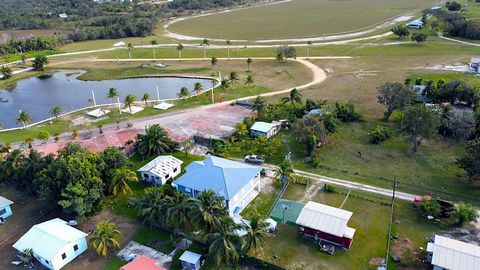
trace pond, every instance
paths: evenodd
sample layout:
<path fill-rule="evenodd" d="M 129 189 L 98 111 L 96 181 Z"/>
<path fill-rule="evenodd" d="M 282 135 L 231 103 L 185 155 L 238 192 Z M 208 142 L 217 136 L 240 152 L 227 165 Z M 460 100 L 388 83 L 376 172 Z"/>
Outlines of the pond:
<path fill-rule="evenodd" d="M 160 99 L 174 99 L 182 87 L 187 87 L 193 96 L 193 91 L 195 82 L 200 82 L 205 90 L 211 87 L 211 80 L 199 78 L 173 77 L 145 77 L 98 81 L 84 81 L 77 78 L 86 71 L 68 71 L 62 70 L 54 73 L 50 78 L 42 79 L 34 77 L 19 81 L 10 89 L 0 89 L 0 128 L 13 128 L 21 125 L 16 122 L 20 110 L 27 112 L 31 117 L 34 123 L 51 117 L 49 111 L 54 106 L 60 106 L 63 113 L 69 112 L 93 105 L 92 98 L 92 90 L 97 104 L 108 104 L 113 101 L 107 97 L 108 89 L 113 87 L 118 90 L 120 102 L 123 102 L 126 95 L 131 94 L 135 95 L 140 102 L 145 93 L 149 93 L 152 100 L 157 100 L 157 93 L 156 89 L 158 86 Z"/>

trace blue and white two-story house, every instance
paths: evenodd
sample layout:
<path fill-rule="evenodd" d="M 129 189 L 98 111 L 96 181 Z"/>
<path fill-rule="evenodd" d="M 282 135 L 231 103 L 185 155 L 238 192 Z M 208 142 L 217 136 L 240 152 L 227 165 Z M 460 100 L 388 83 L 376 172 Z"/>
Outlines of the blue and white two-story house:
<path fill-rule="evenodd" d="M 173 186 L 179 190 L 186 193 L 191 197 L 196 198 L 202 192 L 208 190 L 213 190 L 219 196 L 224 198 L 228 213 L 232 217 L 240 213 L 258 194 L 260 190 L 261 175 L 260 177 L 261 168 L 250 165 L 213 156 L 208 156 L 204 161 L 195 161 L 189 164 L 186 168 L 186 173 L 173 183 Z"/>
<path fill-rule="evenodd" d="M 3 223 L 5 219 L 13 214 L 11 207 L 11 206 L 13 203 L 14 202 L 4 197 L 0 196 L 0 223 Z"/>

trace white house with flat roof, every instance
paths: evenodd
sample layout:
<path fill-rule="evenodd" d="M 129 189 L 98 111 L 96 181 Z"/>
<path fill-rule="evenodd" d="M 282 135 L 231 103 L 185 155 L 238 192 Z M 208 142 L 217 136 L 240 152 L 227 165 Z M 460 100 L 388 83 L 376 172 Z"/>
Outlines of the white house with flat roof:
<path fill-rule="evenodd" d="M 252 137 L 265 137 L 268 139 L 275 135 L 280 131 L 281 127 L 281 123 L 279 122 L 268 123 L 258 121 L 260 122 L 256 122 L 251 126 L 250 131 Z"/>
<path fill-rule="evenodd" d="M 11 207 L 11 206 L 14 202 L 4 197 L 0 196 L 0 224 L 4 222 L 5 219 L 13 214 Z"/>
<path fill-rule="evenodd" d="M 49 269 L 56 270 L 60 269 L 75 258 L 84 252 L 88 248 L 86 239 L 87 234 L 73 227 L 69 226 L 67 222 L 58 218 L 57 218 L 35 225 L 16 242 L 13 246 L 18 252 L 22 252 L 27 249 L 33 249 L 33 256 L 43 265 Z"/>
<path fill-rule="evenodd" d="M 142 167 L 137 171 L 141 174 L 141 179 L 146 182 L 156 186 L 163 185 L 169 180 L 171 180 L 177 176 L 181 171 L 181 165 L 183 161 L 170 155 L 166 156 L 159 156 L 148 163 Z"/>
<path fill-rule="evenodd" d="M 431 262 L 434 270 L 480 270 L 480 246 L 445 237 L 437 235 L 435 235 L 433 243 L 428 243 L 427 248 L 427 261 Z"/>

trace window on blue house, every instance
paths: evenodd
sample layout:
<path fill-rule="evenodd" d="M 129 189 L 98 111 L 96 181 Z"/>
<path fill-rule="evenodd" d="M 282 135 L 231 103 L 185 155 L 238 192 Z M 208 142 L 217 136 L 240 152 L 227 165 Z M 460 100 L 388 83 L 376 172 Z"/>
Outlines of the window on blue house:
<path fill-rule="evenodd" d="M 6 209 L 4 208 L 5 209 L 1 209 L 0 212 L 0 216 L 6 214 Z"/>
<path fill-rule="evenodd" d="M 63 261 L 65 258 L 66 260 L 66 256 L 67 257 L 65 253 L 64 252 L 61 256 Z"/>
<path fill-rule="evenodd" d="M 78 246 L 76 243 L 73 247 L 74 251 L 77 251 L 78 250 Z"/>

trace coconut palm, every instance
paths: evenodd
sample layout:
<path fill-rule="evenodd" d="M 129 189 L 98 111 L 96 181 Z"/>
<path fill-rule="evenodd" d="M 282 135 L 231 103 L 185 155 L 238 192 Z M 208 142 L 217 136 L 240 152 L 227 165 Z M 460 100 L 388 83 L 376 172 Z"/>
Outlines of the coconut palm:
<path fill-rule="evenodd" d="M 52 117 L 58 118 L 58 117 L 62 112 L 62 111 L 61 107 L 56 105 L 51 108 L 49 112 Z"/>
<path fill-rule="evenodd" d="M 12 77 L 12 71 L 9 67 L 3 66 L 1 66 L 0 69 L 0 73 L 2 73 L 3 77 L 4 80 L 8 79 Z"/>
<path fill-rule="evenodd" d="M 132 112 L 131 107 L 131 106 L 135 104 L 137 97 L 135 95 L 129 94 L 125 97 L 124 104 L 124 108 L 127 108 L 128 107 L 130 112 Z"/>
<path fill-rule="evenodd" d="M 179 43 L 176 48 L 178 52 L 179 57 L 179 61 L 182 61 L 182 55 L 181 53 L 184 47 L 183 45 Z"/>
<path fill-rule="evenodd" d="M 211 58 L 212 72 L 215 73 L 215 67 L 217 64 L 218 63 L 218 59 L 215 57 L 213 57 Z"/>
<path fill-rule="evenodd" d="M 32 121 L 32 119 L 28 113 L 24 111 L 20 111 L 19 116 L 16 120 L 17 124 L 22 122 L 24 129 L 28 123 Z"/>
<path fill-rule="evenodd" d="M 204 55 L 204 62 L 206 59 L 206 46 L 209 46 L 209 40 L 207 39 L 203 39 L 201 44 L 199 45 L 204 46 L 205 46 L 203 51 Z"/>
<path fill-rule="evenodd" d="M 261 97 L 262 96 L 257 96 L 254 101 L 253 105 L 252 106 L 252 111 L 257 112 L 257 114 L 259 117 L 261 113 L 264 109 L 266 105 L 266 101 L 265 98 Z"/>
<path fill-rule="evenodd" d="M 244 253 L 248 253 L 251 251 L 256 251 L 261 248 L 264 244 L 264 239 L 270 235 L 267 231 L 268 224 L 265 217 L 255 212 L 251 218 L 249 226 L 248 225 L 246 229 L 247 233 L 245 236 L 245 243 L 243 249 Z"/>
<path fill-rule="evenodd" d="M 284 160 L 276 170 L 274 176 L 280 179 L 281 180 L 287 180 L 292 179 L 294 172 L 291 163 L 286 160 Z"/>
<path fill-rule="evenodd" d="M 247 72 L 250 72 L 250 66 L 253 61 L 252 58 L 247 58 L 246 62 L 247 64 Z"/>
<path fill-rule="evenodd" d="M 45 64 L 48 64 L 48 58 L 44 55 L 37 55 L 33 61 L 33 62 L 32 66 L 34 70 L 39 71 L 43 70 Z"/>
<path fill-rule="evenodd" d="M 176 236 L 180 230 L 185 231 L 189 230 L 193 225 L 191 217 L 192 208 L 195 203 L 194 199 L 190 198 L 187 194 L 179 191 L 175 191 L 172 195 L 167 197 L 165 202 L 167 222 L 174 227 Z"/>
<path fill-rule="evenodd" d="M 178 97 L 179 98 L 184 99 L 189 97 L 190 96 L 190 92 L 189 92 L 188 88 L 184 87 L 182 87 L 177 95 Z"/>
<path fill-rule="evenodd" d="M 132 43 L 128 43 L 127 46 L 128 54 L 130 59 L 132 59 L 131 52 L 132 51 L 134 47 L 133 47 Z"/>
<path fill-rule="evenodd" d="M 231 42 L 230 40 L 226 40 L 227 52 L 227 58 L 229 62 L 230 60 L 230 48 Z"/>
<path fill-rule="evenodd" d="M 115 102 L 115 98 L 119 97 L 119 94 L 117 89 L 115 88 L 109 88 L 108 92 L 107 93 L 107 98 L 110 98 L 112 100 L 112 104 L 116 103 Z"/>
<path fill-rule="evenodd" d="M 21 169 L 19 168 L 24 166 L 25 157 L 23 156 L 22 151 L 21 149 L 14 149 L 12 152 L 7 155 L 5 160 L 2 160 L 4 161 L 0 163 L 0 180 L 3 181 L 8 180 L 12 178 L 16 172 L 20 170 Z"/>
<path fill-rule="evenodd" d="M 103 124 L 102 123 L 98 123 L 97 126 L 98 130 L 100 134 L 103 134 Z"/>
<path fill-rule="evenodd" d="M 158 188 L 146 189 L 144 194 L 142 196 L 138 197 L 133 200 L 133 205 L 144 222 L 146 222 L 152 225 L 160 223 L 165 222 L 165 215 L 166 211 L 165 206 L 166 195 L 165 188 L 166 186 L 162 186 Z"/>
<path fill-rule="evenodd" d="M 277 73 L 278 73 L 282 72 L 280 70 L 280 64 L 284 62 L 286 58 L 285 59 L 285 54 L 282 52 L 280 52 L 276 54 L 276 56 L 275 60 L 277 63 Z"/>
<path fill-rule="evenodd" d="M 156 51 L 155 46 L 158 45 L 158 41 L 156 39 L 152 39 L 150 42 L 150 43 L 152 46 L 153 51 L 154 61 L 156 61 Z"/>
<path fill-rule="evenodd" d="M 223 198 L 216 195 L 214 191 L 210 190 L 206 190 L 200 194 L 197 198 L 198 202 L 192 214 L 192 218 L 199 227 L 203 229 L 208 233 L 212 233 L 220 224 L 220 220 L 226 215 L 226 209 L 223 204 L 224 204 Z"/>
<path fill-rule="evenodd" d="M 27 137 L 24 141 L 25 143 L 28 147 L 29 148 L 31 149 L 32 148 L 32 144 L 34 140 L 32 137 Z"/>
<path fill-rule="evenodd" d="M 224 90 L 225 90 L 230 87 L 230 81 L 227 79 L 223 79 L 220 84 L 220 87 Z"/>
<path fill-rule="evenodd" d="M 128 183 L 129 182 L 138 182 L 138 180 L 137 176 L 135 172 L 125 167 L 121 167 L 123 168 L 116 169 L 114 170 L 111 183 L 108 189 L 110 193 L 114 195 L 115 197 L 119 193 L 128 194 L 132 194 L 132 191 Z"/>
<path fill-rule="evenodd" d="M 150 94 L 148 93 L 144 93 L 143 98 L 142 96 L 142 101 L 146 102 L 145 103 L 145 106 L 148 107 L 148 101 L 150 98 Z"/>
<path fill-rule="evenodd" d="M 159 124 L 155 124 L 150 126 L 146 127 L 144 134 L 140 133 L 136 137 L 135 147 L 140 155 L 143 157 L 147 157 L 153 155 L 158 155 L 162 153 L 169 152 L 173 151 L 175 148 L 175 144 L 168 135 L 168 134 Z"/>
<path fill-rule="evenodd" d="M 194 85 L 194 91 L 195 91 L 197 96 L 199 96 L 200 92 L 203 90 L 203 86 L 202 83 L 198 82 L 197 81 Z"/>
<path fill-rule="evenodd" d="M 72 137 L 73 139 L 77 139 L 78 137 L 78 130 L 76 129 L 75 128 L 72 132 Z"/>
<path fill-rule="evenodd" d="M 251 86 L 252 84 L 253 86 L 254 80 L 252 75 L 248 75 L 246 79 L 245 84 L 246 85 Z"/>
<path fill-rule="evenodd" d="M 302 96 L 296 88 L 294 88 L 290 91 L 289 96 L 285 97 L 282 98 L 282 101 L 284 104 L 289 102 L 295 105 L 302 102 L 301 97 Z"/>
<path fill-rule="evenodd" d="M 116 225 L 105 220 L 98 223 L 96 227 L 96 231 L 93 233 L 89 239 L 89 246 L 95 249 L 98 255 L 102 255 L 102 256 L 106 257 L 108 252 L 109 248 L 120 248 L 120 242 L 121 232 L 116 229 Z"/>
<path fill-rule="evenodd" d="M 232 83 L 236 83 L 234 82 L 239 80 L 239 78 L 237 72 L 233 71 L 232 72 L 231 71 L 229 75 L 229 79 Z"/>
<path fill-rule="evenodd" d="M 213 258 L 215 262 L 221 269 L 225 266 L 236 263 L 240 257 L 240 252 L 243 245 L 243 239 L 236 234 L 235 231 L 242 228 L 241 226 L 235 224 L 231 218 L 226 216 L 220 220 L 220 224 L 215 231 L 207 236 L 207 239 L 209 243 L 209 255 Z"/>

